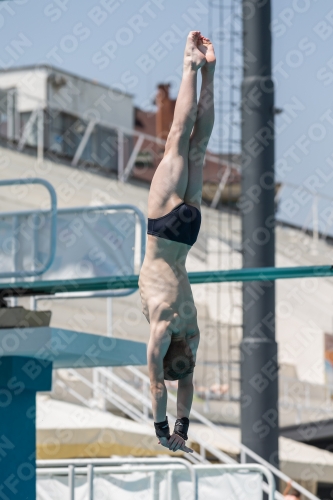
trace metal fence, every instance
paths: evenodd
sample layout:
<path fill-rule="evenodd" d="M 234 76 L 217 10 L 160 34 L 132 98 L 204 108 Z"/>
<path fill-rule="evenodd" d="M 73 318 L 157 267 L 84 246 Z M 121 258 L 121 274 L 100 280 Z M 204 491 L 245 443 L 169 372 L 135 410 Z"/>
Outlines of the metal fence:
<path fill-rule="evenodd" d="M 68 478 L 69 500 L 75 500 L 75 478 L 79 475 L 83 475 L 87 477 L 88 493 L 88 500 L 97 500 L 94 494 L 94 478 L 100 474 L 131 474 L 135 472 L 146 472 L 150 474 L 150 495 L 153 500 L 159 500 L 159 494 L 156 481 L 156 474 L 161 472 L 166 475 L 168 499 L 172 500 L 172 484 L 174 479 L 173 473 L 178 470 L 187 470 L 190 476 L 191 490 L 190 496 L 191 500 L 200 500 L 199 495 L 199 470 L 206 473 L 218 471 L 221 475 L 226 474 L 234 474 L 238 473 L 247 474 L 259 473 L 267 482 L 262 484 L 264 490 L 268 495 L 268 500 L 273 500 L 276 498 L 275 483 L 272 473 L 266 468 L 258 464 L 214 465 L 207 465 L 193 466 L 186 460 L 178 458 L 132 458 L 114 459 L 77 459 L 55 460 L 37 460 L 37 479 L 46 476 L 64 476 Z M 224 493 L 219 491 L 218 495 Z"/>

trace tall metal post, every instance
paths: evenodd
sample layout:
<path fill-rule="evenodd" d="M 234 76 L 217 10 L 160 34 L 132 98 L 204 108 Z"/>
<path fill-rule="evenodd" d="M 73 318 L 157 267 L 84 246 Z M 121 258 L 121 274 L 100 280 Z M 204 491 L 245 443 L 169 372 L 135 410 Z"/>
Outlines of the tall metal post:
<path fill-rule="evenodd" d="M 242 196 L 240 200 L 240 207 L 242 215 L 243 267 L 248 268 L 275 266 L 274 208 L 274 87 L 271 76 L 271 9 L 270 0 L 243 0 L 243 35 L 244 69 L 242 87 Z M 241 389 L 242 393 L 241 414 L 241 426 L 242 442 L 267 461 L 278 466 L 278 394 L 277 345 L 275 339 L 275 290 L 274 281 L 269 282 L 243 282 L 243 339 L 241 345 Z M 247 462 L 254 461 L 247 455 Z"/>

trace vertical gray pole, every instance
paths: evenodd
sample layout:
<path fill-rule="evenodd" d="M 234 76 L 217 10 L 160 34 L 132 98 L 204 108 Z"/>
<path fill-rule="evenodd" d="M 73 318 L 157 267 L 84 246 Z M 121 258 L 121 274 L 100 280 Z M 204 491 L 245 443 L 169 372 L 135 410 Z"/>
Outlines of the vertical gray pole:
<path fill-rule="evenodd" d="M 242 87 L 242 196 L 240 200 L 240 207 L 242 215 L 243 263 L 244 268 L 275 266 L 274 210 L 274 88 L 271 76 L 271 9 L 270 0 L 243 0 L 243 34 L 244 68 Z M 243 282 L 243 339 L 241 345 L 241 389 L 242 393 L 241 412 L 241 426 L 242 442 L 267 461 L 278 467 L 278 398 L 277 345 L 275 339 L 275 283 L 271 282 Z M 254 461 L 247 456 L 247 462 Z"/>

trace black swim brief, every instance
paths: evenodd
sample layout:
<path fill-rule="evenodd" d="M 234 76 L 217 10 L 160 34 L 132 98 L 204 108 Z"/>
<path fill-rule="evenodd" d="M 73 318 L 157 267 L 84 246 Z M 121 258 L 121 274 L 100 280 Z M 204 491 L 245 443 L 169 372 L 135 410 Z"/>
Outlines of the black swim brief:
<path fill-rule="evenodd" d="M 175 208 L 167 214 L 161 217 L 152 219 L 148 218 L 148 225 L 147 234 L 153 235 L 162 238 L 186 244 L 191 246 L 196 242 L 200 228 L 201 222 L 201 211 L 194 206 L 183 203 Z"/>

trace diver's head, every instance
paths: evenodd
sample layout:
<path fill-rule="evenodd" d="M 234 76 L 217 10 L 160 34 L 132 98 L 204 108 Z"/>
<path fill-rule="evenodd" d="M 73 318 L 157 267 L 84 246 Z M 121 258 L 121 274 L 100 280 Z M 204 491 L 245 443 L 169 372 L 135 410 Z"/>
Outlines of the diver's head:
<path fill-rule="evenodd" d="M 164 380 L 177 380 L 185 378 L 188 374 L 193 373 L 194 368 L 195 364 L 192 352 L 185 338 L 176 338 L 172 337 L 170 345 L 166 354 L 163 360 L 164 376 Z"/>

